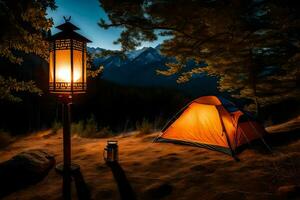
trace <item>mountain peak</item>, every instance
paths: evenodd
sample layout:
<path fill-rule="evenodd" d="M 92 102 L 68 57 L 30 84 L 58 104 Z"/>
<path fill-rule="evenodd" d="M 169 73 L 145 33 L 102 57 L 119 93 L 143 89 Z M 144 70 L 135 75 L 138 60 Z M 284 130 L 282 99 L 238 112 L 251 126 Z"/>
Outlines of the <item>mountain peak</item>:
<path fill-rule="evenodd" d="M 98 47 L 87 47 L 87 51 L 92 54 L 95 54 L 100 53 L 105 50 L 105 49 Z"/>
<path fill-rule="evenodd" d="M 143 47 L 143 48 L 131 51 L 126 53 L 126 57 L 127 56 L 129 60 L 133 60 L 137 57 L 142 53 L 148 49 L 148 47 Z"/>

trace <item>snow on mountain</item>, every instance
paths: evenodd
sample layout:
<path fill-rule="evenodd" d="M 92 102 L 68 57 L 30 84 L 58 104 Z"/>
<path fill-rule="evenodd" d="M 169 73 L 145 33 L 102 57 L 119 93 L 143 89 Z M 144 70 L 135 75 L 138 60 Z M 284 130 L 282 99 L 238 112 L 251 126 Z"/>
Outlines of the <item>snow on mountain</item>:
<path fill-rule="evenodd" d="M 163 57 L 157 50 L 151 47 L 150 47 L 145 50 L 137 57 L 132 61 L 133 63 L 146 64 L 156 62 L 162 61 Z"/>
<path fill-rule="evenodd" d="M 126 56 L 127 56 L 129 60 L 132 60 L 136 58 L 137 57 L 146 50 L 147 50 L 147 47 L 143 47 L 142 49 L 134 50 L 127 53 L 126 52 Z"/>
<path fill-rule="evenodd" d="M 154 48 L 147 47 L 126 53 L 127 58 L 123 59 L 119 56 L 116 55 L 108 56 L 104 58 L 96 58 L 94 62 L 96 66 L 104 65 L 104 70 L 103 74 L 101 78 L 123 85 L 139 86 L 146 87 L 153 86 L 175 88 L 197 96 L 198 95 L 211 94 L 217 92 L 217 79 L 209 77 L 204 74 L 196 75 L 192 77 L 192 80 L 185 84 L 177 84 L 176 81 L 179 75 L 167 76 L 157 75 L 156 70 L 161 69 L 159 70 L 166 69 L 165 63 L 169 61 L 174 61 L 174 59 L 163 56 L 160 52 L 160 45 Z M 87 50 L 92 53 L 103 50 L 98 48 L 91 48 Z M 187 71 L 196 64 L 192 62 L 187 66 Z"/>
<path fill-rule="evenodd" d="M 106 50 L 98 47 L 97 48 L 91 47 L 87 47 L 87 51 L 92 54 L 98 54 L 102 52 L 104 50 Z"/>

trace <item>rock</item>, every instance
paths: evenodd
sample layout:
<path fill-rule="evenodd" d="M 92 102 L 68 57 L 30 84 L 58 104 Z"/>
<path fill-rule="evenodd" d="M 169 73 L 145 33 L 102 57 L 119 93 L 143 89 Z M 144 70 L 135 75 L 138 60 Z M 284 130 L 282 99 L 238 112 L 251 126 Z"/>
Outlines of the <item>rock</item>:
<path fill-rule="evenodd" d="M 277 191 L 277 196 L 278 194 L 279 199 L 295 199 L 300 198 L 300 186 L 298 185 L 288 185 L 284 186 L 280 186 Z"/>
<path fill-rule="evenodd" d="M 47 175 L 50 170 L 55 164 L 55 159 L 53 155 L 45 150 L 39 149 L 34 149 L 36 150 L 31 150 L 23 152 L 19 154 L 4 162 L 0 163 L 0 198 L 19 189 L 21 189 L 32 184 L 34 184 L 40 181 Z"/>

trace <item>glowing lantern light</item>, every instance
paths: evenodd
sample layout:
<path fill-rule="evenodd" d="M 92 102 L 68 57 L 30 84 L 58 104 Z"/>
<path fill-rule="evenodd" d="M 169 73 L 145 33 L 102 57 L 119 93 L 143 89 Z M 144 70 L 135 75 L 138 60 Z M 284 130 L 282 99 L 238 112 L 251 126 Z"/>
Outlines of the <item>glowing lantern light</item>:
<path fill-rule="evenodd" d="M 79 93 L 85 93 L 86 89 L 86 43 L 91 41 L 79 34 L 74 31 L 80 29 L 68 21 L 71 19 L 66 20 L 65 18 L 66 22 L 65 23 L 56 27 L 62 32 L 57 33 L 50 37 L 49 75 L 49 91 L 52 93 L 64 94 L 71 95 Z"/>
<path fill-rule="evenodd" d="M 49 59 L 49 91 L 58 95 L 63 104 L 62 109 L 63 115 L 63 163 L 58 164 L 56 167 L 57 171 L 63 173 L 63 193 L 64 199 L 71 199 L 71 171 L 76 171 L 80 169 L 79 165 L 71 163 L 71 146 L 70 115 L 73 94 L 86 93 L 86 43 L 91 41 L 74 31 L 80 29 L 68 21 L 71 19 L 65 19 L 65 23 L 56 27 L 62 31 L 49 37 L 50 52 Z"/>

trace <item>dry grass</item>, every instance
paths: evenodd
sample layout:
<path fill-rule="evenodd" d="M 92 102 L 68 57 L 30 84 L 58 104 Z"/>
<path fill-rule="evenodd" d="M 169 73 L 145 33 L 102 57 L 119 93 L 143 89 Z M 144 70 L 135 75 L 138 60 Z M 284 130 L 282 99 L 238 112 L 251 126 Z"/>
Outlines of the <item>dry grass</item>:
<path fill-rule="evenodd" d="M 150 121 L 144 118 L 141 122 L 136 122 L 136 129 L 139 133 L 138 136 L 139 136 L 151 133 L 152 131 L 153 133 L 154 128 L 153 124 L 149 122 Z"/>
<path fill-rule="evenodd" d="M 94 116 L 91 116 L 90 118 L 85 121 L 82 120 L 76 123 L 72 123 L 71 127 L 71 131 L 73 135 L 76 135 L 85 138 L 103 138 L 110 137 L 114 135 L 113 131 L 108 127 L 103 127 L 99 128 Z"/>
<path fill-rule="evenodd" d="M 269 200 L 276 199 L 278 188 L 283 185 L 290 185 L 299 184 L 300 176 L 300 142 L 299 138 L 284 144 L 273 146 L 273 154 L 267 153 L 258 149 L 247 149 L 238 155 L 241 161 L 237 162 L 228 155 L 201 148 L 164 143 L 152 143 L 150 139 L 159 134 L 158 132 L 138 137 L 132 136 L 117 136 L 109 139 L 118 140 L 120 151 L 120 165 L 124 171 L 129 182 L 138 199 L 175 199 L 238 200 Z M 118 188 L 110 168 L 106 165 L 102 158 L 102 151 L 106 144 L 106 139 L 96 139 L 72 137 L 72 149 L 73 161 L 81 166 L 83 176 L 91 192 L 92 199 L 120 199 Z M 62 135 L 60 131 L 54 135 L 42 133 L 29 136 L 12 144 L 4 150 L 0 151 L 0 161 L 5 160 L 18 153 L 27 149 L 38 148 L 46 148 L 55 154 L 57 162 L 62 161 Z M 59 199 L 61 195 L 61 177 L 53 169 L 42 182 L 8 196 L 3 200 L 11 200 L 20 197 L 24 200 L 35 199 Z M 72 196 L 76 199 L 76 193 L 74 189 Z"/>

